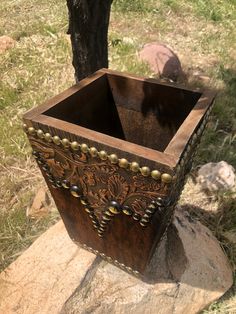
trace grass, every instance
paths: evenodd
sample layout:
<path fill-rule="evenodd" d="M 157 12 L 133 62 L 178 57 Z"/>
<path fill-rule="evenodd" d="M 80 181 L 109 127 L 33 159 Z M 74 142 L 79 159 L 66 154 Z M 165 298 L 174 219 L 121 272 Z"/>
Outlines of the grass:
<path fill-rule="evenodd" d="M 21 118 L 24 112 L 72 85 L 74 81 L 71 59 L 71 48 L 67 34 L 67 18 L 66 1 L 58 0 L 40 0 L 5 0 L 0 3 L 0 35 L 8 35 L 16 40 L 15 47 L 0 55 L 0 170 L 1 174 L 0 193 L 0 270 L 2 270 L 33 242 L 35 238 L 57 219 L 55 212 L 40 220 L 34 220 L 26 217 L 26 209 L 30 205 L 37 190 L 43 183 L 40 173 L 30 155 L 30 149 L 26 138 L 21 129 Z M 156 41 L 163 42 L 178 54 L 187 78 L 183 83 L 191 87 L 206 87 L 218 90 L 218 95 L 209 128 L 204 137 L 194 164 L 192 175 L 193 179 L 198 166 L 210 161 L 216 162 L 224 160 L 236 167 L 236 90 L 235 45 L 236 2 L 232 0 L 212 0 L 208 1 L 198 0 L 129 0 L 113 0 L 109 37 L 109 59 L 111 68 L 147 76 L 155 76 L 146 65 L 138 60 L 138 52 L 145 43 Z M 236 264 L 236 247 L 234 234 L 236 230 L 236 206 L 235 193 L 222 193 L 211 198 L 196 189 L 195 181 L 190 178 L 181 199 L 182 206 L 191 204 L 191 212 L 210 228 L 217 237 L 228 256 L 234 269 Z M 236 313 L 235 283 L 232 289 L 220 300 L 211 305 L 204 313 Z M 201 81 L 199 74 L 209 77 L 209 81 Z"/>

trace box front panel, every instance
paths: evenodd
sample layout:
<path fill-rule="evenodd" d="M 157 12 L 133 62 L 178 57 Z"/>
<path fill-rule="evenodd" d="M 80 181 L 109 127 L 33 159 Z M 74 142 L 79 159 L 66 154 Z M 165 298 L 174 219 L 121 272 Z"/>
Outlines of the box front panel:
<path fill-rule="evenodd" d="M 154 247 L 161 237 L 166 228 L 171 212 L 164 203 L 168 196 L 171 176 L 161 173 L 157 169 L 153 170 L 145 166 L 140 167 L 137 162 L 130 162 L 124 158 L 120 158 L 115 154 L 106 154 L 107 146 L 100 150 L 78 141 L 69 141 L 65 133 L 53 136 L 46 130 L 40 129 L 33 123 L 35 127 L 27 128 L 27 132 L 35 157 L 42 172 L 70 235 L 73 240 L 80 243 L 102 257 L 131 272 L 143 273 L 152 253 Z"/>

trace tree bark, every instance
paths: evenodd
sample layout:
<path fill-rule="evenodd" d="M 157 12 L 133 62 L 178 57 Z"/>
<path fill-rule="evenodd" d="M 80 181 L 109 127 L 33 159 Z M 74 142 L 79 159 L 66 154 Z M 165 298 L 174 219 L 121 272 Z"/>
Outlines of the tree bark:
<path fill-rule="evenodd" d="M 112 0 L 67 0 L 67 4 L 69 13 L 69 26 L 68 33 L 70 34 L 71 38 L 73 57 L 72 63 L 75 69 L 75 77 L 77 82 L 85 77 L 86 77 L 99 69 L 104 67 L 108 68 L 108 39 L 107 41 L 110 11 Z"/>

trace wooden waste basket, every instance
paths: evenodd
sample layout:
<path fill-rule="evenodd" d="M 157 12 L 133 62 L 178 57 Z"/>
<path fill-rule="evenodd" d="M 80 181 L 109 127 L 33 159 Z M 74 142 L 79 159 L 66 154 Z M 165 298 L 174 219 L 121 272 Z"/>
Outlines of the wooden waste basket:
<path fill-rule="evenodd" d="M 28 136 L 35 157 L 49 188 L 69 234 L 72 240 L 117 266 L 137 276 L 143 275 L 156 247 L 160 241 L 171 220 L 175 206 L 184 184 L 184 180 L 191 167 L 192 158 L 205 126 L 213 104 L 214 93 L 194 91 L 171 84 L 165 84 L 153 79 L 146 79 L 105 69 L 102 69 L 43 104 L 31 110 L 24 115 L 24 129 Z"/>

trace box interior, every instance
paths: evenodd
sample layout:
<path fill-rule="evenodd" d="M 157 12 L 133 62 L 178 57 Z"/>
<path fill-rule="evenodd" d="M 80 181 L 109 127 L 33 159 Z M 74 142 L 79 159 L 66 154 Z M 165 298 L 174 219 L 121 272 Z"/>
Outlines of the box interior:
<path fill-rule="evenodd" d="M 176 87 L 158 84 L 148 80 L 143 80 L 126 77 L 108 73 L 100 77 L 94 81 L 80 89 L 79 91 L 52 107 L 43 114 L 108 135 L 149 148 L 163 152 L 181 125 L 195 105 L 201 96 L 201 93 L 186 90 Z"/>

